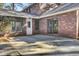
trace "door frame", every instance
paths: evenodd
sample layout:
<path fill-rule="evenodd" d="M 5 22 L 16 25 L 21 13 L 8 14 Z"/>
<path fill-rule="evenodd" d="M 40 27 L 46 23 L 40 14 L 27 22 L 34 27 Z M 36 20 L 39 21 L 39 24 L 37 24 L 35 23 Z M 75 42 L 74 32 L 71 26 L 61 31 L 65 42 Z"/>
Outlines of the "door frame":
<path fill-rule="evenodd" d="M 32 20 L 33 19 L 30 18 L 26 19 L 27 26 L 26 29 L 27 35 L 32 35 Z"/>
<path fill-rule="evenodd" d="M 48 34 L 55 34 L 58 33 L 58 20 L 54 18 L 53 19 L 49 19 L 47 20 L 47 31 L 48 31 Z M 56 29 L 55 26 L 56 23 L 54 23 L 54 21 L 57 21 L 57 31 L 55 32 L 54 29 Z M 52 24 L 50 24 L 50 26 L 52 26 L 52 27 L 49 27 L 49 24 L 51 22 Z M 51 32 L 49 30 L 51 30 Z M 49 28 L 51 28 L 49 29 Z"/>

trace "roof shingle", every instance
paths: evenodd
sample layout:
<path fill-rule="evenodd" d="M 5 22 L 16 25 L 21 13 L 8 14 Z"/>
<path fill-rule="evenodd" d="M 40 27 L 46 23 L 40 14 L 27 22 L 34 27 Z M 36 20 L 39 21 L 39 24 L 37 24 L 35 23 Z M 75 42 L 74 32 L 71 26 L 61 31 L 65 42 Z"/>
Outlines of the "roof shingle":
<path fill-rule="evenodd" d="M 52 14 L 63 11 L 69 10 L 75 8 L 79 8 L 79 3 L 67 3 L 59 7 L 53 9 L 41 15 L 48 15 Z"/>

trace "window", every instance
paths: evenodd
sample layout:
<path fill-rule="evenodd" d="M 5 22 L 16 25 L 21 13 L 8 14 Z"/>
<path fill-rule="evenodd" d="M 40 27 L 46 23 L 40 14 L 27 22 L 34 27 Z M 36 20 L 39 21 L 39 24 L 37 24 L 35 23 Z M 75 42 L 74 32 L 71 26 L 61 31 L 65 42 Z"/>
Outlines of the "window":
<path fill-rule="evenodd" d="M 12 31 L 15 31 L 15 22 L 13 21 L 11 21 L 12 29 Z"/>
<path fill-rule="evenodd" d="M 18 31 L 22 31 L 22 29 L 21 22 L 16 22 L 16 25 L 15 30 Z"/>
<path fill-rule="evenodd" d="M 11 22 L 12 26 L 12 31 L 22 31 L 22 23 L 20 22 L 13 21 Z"/>
<path fill-rule="evenodd" d="M 28 23 L 28 27 L 30 28 L 31 27 L 30 20 Z"/>
<path fill-rule="evenodd" d="M 39 19 L 35 19 L 35 29 L 38 30 L 39 30 Z"/>

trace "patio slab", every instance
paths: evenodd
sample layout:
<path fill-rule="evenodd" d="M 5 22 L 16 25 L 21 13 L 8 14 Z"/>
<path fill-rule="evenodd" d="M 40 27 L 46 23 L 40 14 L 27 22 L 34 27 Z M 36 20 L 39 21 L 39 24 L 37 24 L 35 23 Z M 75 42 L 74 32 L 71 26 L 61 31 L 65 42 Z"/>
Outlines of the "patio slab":
<path fill-rule="evenodd" d="M 50 42 L 47 44 L 52 44 L 53 43 L 59 46 L 72 46 L 79 45 L 79 40 L 74 39 L 70 38 L 63 37 L 55 36 L 43 35 L 31 35 L 33 36 L 28 36 L 16 37 L 15 40 L 18 41 L 22 41 L 31 43 L 38 42 Z"/>
<path fill-rule="evenodd" d="M 33 56 L 39 55 L 43 56 L 44 55 L 79 55 L 79 40 L 74 39 L 70 38 L 61 37 L 57 36 L 41 35 L 34 35 L 30 36 L 25 36 L 15 37 L 15 41 L 18 42 L 24 42 L 24 45 L 23 45 L 19 47 L 18 47 L 21 54 L 24 55 L 35 55 Z M 6 52 L 4 53 L 4 51 L 2 54 L 0 54 L 1 55 L 5 55 L 3 54 L 7 55 L 5 53 L 9 53 L 8 52 L 12 53 L 10 52 L 14 53 L 16 56 L 16 52 L 13 52 L 14 51 L 10 49 L 6 50 L 7 49 L 3 50 Z M 54 50 L 50 48 L 51 46 L 56 46 L 56 50 L 55 48 Z M 38 47 L 39 43 L 41 46 L 42 47 L 44 48 L 42 48 Z M 42 49 L 46 49 L 43 51 L 42 53 Z M 1 48 L 1 49 L 5 47 L 6 45 L 5 46 Z M 49 48 L 45 48 L 48 46 Z M 15 51 L 17 49 L 13 50 Z M 31 48 L 32 50 L 33 51 L 30 50 Z M 27 52 L 24 52 L 25 51 Z"/>
<path fill-rule="evenodd" d="M 47 43 L 45 44 L 54 45 L 58 46 L 58 50 L 52 53 L 48 53 L 47 55 L 79 55 L 79 46 L 78 48 L 79 44 L 79 40 L 74 39 L 70 38 L 62 37 L 55 36 L 43 35 L 35 35 L 31 36 L 18 37 L 14 38 L 18 41 L 20 41 L 31 42 L 29 43 L 33 42 L 31 43 L 36 42 L 45 42 Z M 45 55 L 47 54 L 42 54 Z M 41 53 L 40 55 L 42 55 Z M 71 47 L 72 47 L 72 48 L 71 49 Z M 61 51 L 62 50 L 64 51 Z M 38 54 L 37 53 L 37 55 L 38 55 Z"/>

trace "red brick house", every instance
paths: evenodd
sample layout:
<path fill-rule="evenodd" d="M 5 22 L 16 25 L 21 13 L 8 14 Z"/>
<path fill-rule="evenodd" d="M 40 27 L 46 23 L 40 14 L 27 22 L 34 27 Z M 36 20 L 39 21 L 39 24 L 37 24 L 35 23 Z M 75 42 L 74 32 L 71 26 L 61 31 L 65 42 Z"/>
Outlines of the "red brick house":
<path fill-rule="evenodd" d="M 41 4 L 33 4 L 29 6 L 29 7 L 24 9 L 23 12 L 25 12 L 32 15 L 32 19 L 30 16 L 29 19 L 26 19 L 27 24 L 27 28 L 26 32 L 27 30 L 27 35 L 34 34 L 57 34 L 63 36 L 71 37 L 74 38 L 78 38 L 79 36 L 79 16 L 78 18 L 79 14 L 79 4 L 77 3 L 66 3 L 64 4 L 58 4 L 60 5 L 54 4 L 55 5 L 51 4 L 50 3 L 51 6 L 50 7 L 46 7 L 47 5 L 48 4 L 43 4 L 45 5 Z M 48 8 L 49 9 L 45 9 L 44 7 Z M 42 7 L 39 5 L 43 5 Z M 55 7 L 52 7 L 53 6 Z"/>
<path fill-rule="evenodd" d="M 12 26 L 11 27 L 11 32 L 14 28 L 14 32 L 17 32 L 23 35 L 23 34 L 27 35 L 40 34 L 47 34 L 45 35 L 50 34 L 56 34 L 62 36 L 70 37 L 75 38 L 79 38 L 79 16 L 78 18 L 79 14 L 79 4 L 77 3 L 63 3 L 65 4 L 57 3 L 50 4 L 44 3 L 46 4 L 40 3 L 34 3 L 32 4 L 28 7 L 23 9 L 22 13 L 20 12 L 13 12 L 9 11 L 4 13 L 5 12 L 0 12 L 1 17 L 2 16 L 6 16 L 15 17 L 15 21 L 14 19 L 11 23 L 13 23 L 11 24 L 16 26 Z M 19 18 L 22 18 L 20 22 Z"/>

